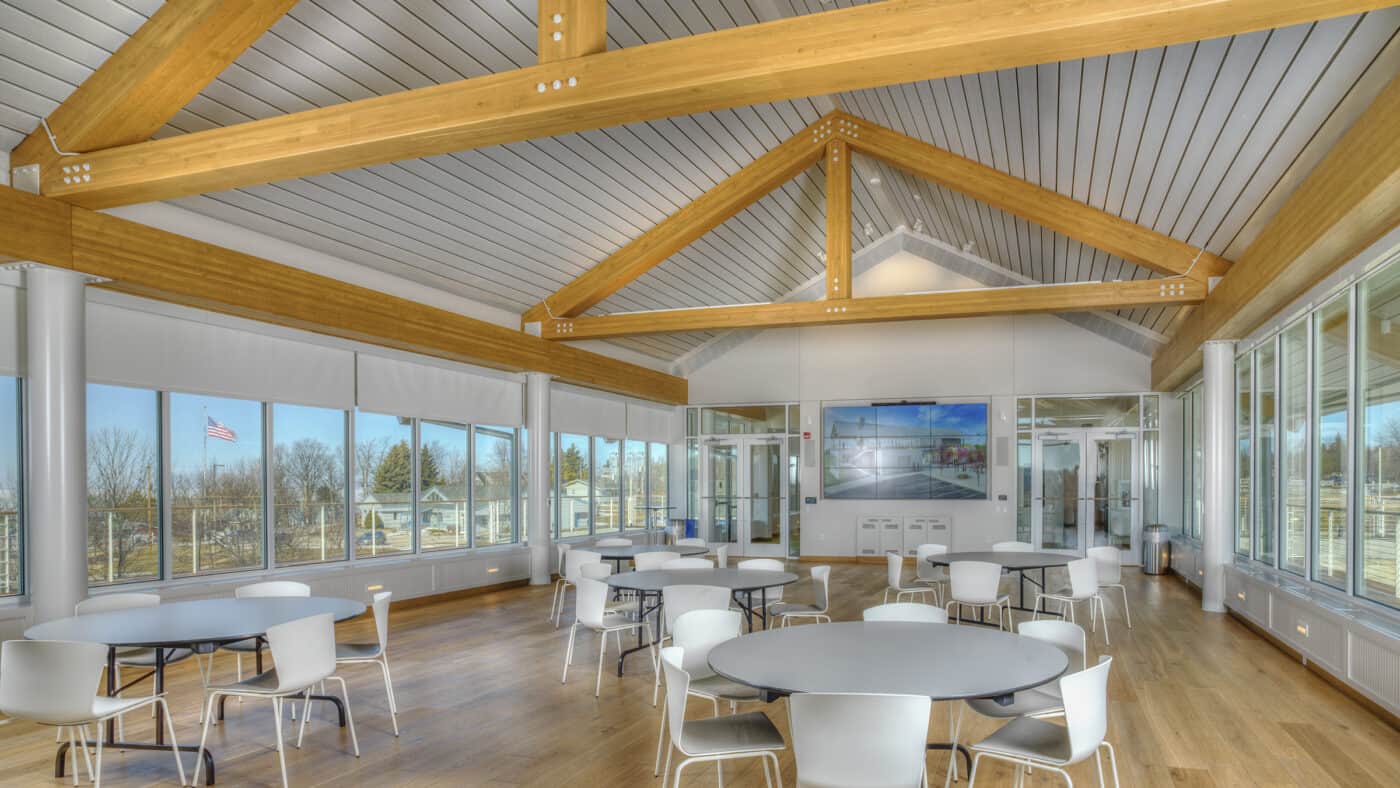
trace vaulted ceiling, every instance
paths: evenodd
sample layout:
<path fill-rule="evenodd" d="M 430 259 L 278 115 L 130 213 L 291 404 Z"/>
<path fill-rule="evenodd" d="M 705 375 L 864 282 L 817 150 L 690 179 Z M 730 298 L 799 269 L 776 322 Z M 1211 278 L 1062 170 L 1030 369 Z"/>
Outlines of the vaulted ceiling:
<path fill-rule="evenodd" d="M 1366 15 L 1165 48 L 771 104 L 517 143 L 178 200 L 186 208 L 519 313 L 835 106 L 1232 259 L 1400 65 L 1400 8 Z M 303 0 L 160 132 L 175 135 L 530 65 L 536 61 L 536 7 L 530 0 Z M 824 227 L 823 176 L 819 165 L 753 205 L 600 304 L 594 313 L 776 301 L 823 273 Z M 1151 272 L 879 163 L 857 159 L 852 247 L 860 249 L 903 225 L 967 250 L 1021 277 L 1044 282 L 1147 278 Z M 159 7 L 159 0 L 0 0 L 0 149 L 11 149 Z M 618 48 L 848 5 L 847 0 L 610 0 L 609 46 Z M 613 339 L 618 344 L 669 362 L 713 339 L 710 332 Z M 1177 306 L 1119 311 L 1118 316 L 1159 334 L 1170 331 Z"/>

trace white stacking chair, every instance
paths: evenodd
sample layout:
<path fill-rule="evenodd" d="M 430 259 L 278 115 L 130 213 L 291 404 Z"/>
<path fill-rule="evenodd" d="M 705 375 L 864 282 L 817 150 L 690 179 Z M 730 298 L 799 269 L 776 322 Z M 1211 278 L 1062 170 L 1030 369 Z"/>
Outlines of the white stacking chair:
<path fill-rule="evenodd" d="M 241 586 L 235 589 L 235 598 L 300 597 L 309 597 L 311 593 L 310 585 L 294 581 L 267 581 Z M 236 681 L 242 681 L 242 655 L 247 654 L 256 654 L 260 649 L 256 639 L 247 639 L 220 646 L 222 650 L 234 652 L 236 656 Z M 209 675 L 212 682 L 213 655 L 210 654 Z"/>
<path fill-rule="evenodd" d="M 652 666 L 656 665 L 654 648 L 649 620 L 632 621 L 623 612 L 607 609 L 606 602 L 609 587 L 601 581 L 580 577 L 576 585 L 576 619 L 570 630 L 563 671 L 561 675 L 561 684 L 566 682 L 568 670 L 572 662 L 578 628 L 583 627 L 598 633 L 600 638 L 597 672 L 595 683 L 595 697 L 600 696 L 602 667 L 605 654 L 608 634 L 615 634 L 619 650 L 621 650 L 621 633 L 641 629 L 652 650 Z"/>
<path fill-rule="evenodd" d="M 657 551 L 653 552 L 639 553 L 633 559 L 634 568 L 638 571 L 645 571 L 660 570 L 665 563 L 681 558 L 679 553 L 668 551 Z"/>
<path fill-rule="evenodd" d="M 680 557 L 668 561 L 659 568 L 666 570 L 707 569 L 711 569 L 715 566 L 713 561 L 709 559 L 697 557 Z"/>
<path fill-rule="evenodd" d="M 765 777 L 770 787 L 774 778 L 780 787 L 782 779 L 776 752 L 786 748 L 781 734 L 763 712 L 756 712 L 689 721 L 685 720 L 685 702 L 690 689 L 690 676 L 683 666 L 684 651 L 683 647 L 673 646 L 661 650 L 661 664 L 666 676 L 666 706 L 663 712 L 669 729 L 671 745 L 667 752 L 665 769 L 662 773 L 663 785 L 670 773 L 670 764 L 673 750 L 679 751 L 684 758 L 676 767 L 674 786 L 679 788 L 684 767 L 695 762 L 714 761 L 718 765 L 727 759 L 762 758 Z M 773 772 L 770 779 L 769 766 L 770 760 Z"/>
<path fill-rule="evenodd" d="M 664 587 L 662 593 L 662 622 L 663 630 L 658 644 L 662 644 L 671 639 L 671 634 L 679 617 L 694 610 L 715 610 L 728 611 L 732 593 L 727 588 L 714 586 L 679 584 Z M 658 670 L 655 677 L 653 707 L 657 704 L 662 671 Z"/>
<path fill-rule="evenodd" d="M 632 546 L 633 542 L 631 539 L 619 537 L 598 538 L 595 543 L 595 547 L 623 547 Z"/>
<path fill-rule="evenodd" d="M 598 564 L 602 562 L 601 555 L 594 551 L 579 549 L 571 549 L 564 554 L 562 586 L 557 599 L 557 605 L 552 614 L 556 629 L 559 627 L 569 588 L 576 586 L 578 579 L 582 576 L 579 569 L 586 564 Z"/>
<path fill-rule="evenodd" d="M 556 544 L 557 558 L 557 577 L 554 584 L 554 591 L 549 614 L 547 619 L 553 621 L 555 617 L 555 610 L 558 605 L 560 596 L 566 584 L 565 575 L 565 558 L 572 545 L 568 543 L 561 542 Z"/>
<path fill-rule="evenodd" d="M 916 582 L 927 585 L 934 589 L 935 604 L 943 605 L 944 588 L 948 578 L 946 566 L 935 566 L 929 563 L 928 558 L 935 555 L 946 555 L 949 547 L 941 544 L 929 543 L 916 546 Z"/>
<path fill-rule="evenodd" d="M 1099 589 L 1116 589 L 1121 593 L 1123 604 L 1123 612 L 1127 626 L 1131 629 L 1131 619 L 1125 585 L 1122 582 L 1122 549 L 1111 546 L 1090 547 L 1086 552 L 1087 556 L 1095 559 L 1097 566 L 1097 577 Z"/>
<path fill-rule="evenodd" d="M 707 547 L 707 543 L 705 539 L 697 537 L 689 537 L 676 540 L 675 545 L 682 546 Z"/>
<path fill-rule="evenodd" d="M 385 591 L 374 594 L 372 604 L 377 640 L 372 643 L 335 643 L 336 665 L 369 664 L 377 666 L 381 670 L 395 737 L 399 736 L 396 701 L 392 685 L 387 655 L 387 648 L 389 617 L 389 609 L 392 592 Z M 310 709 L 304 705 L 303 710 L 304 715 Z"/>
<path fill-rule="evenodd" d="M 209 686 L 205 689 L 206 711 L 193 780 L 194 785 L 199 783 L 210 724 L 216 704 L 221 696 L 233 696 L 268 699 L 272 701 L 277 752 L 283 787 L 288 786 L 282 727 L 282 706 L 289 699 L 294 704 L 298 697 L 309 697 L 314 688 L 327 681 L 339 682 L 354 755 L 360 757 L 346 682 L 335 674 L 336 648 L 333 615 L 325 613 L 269 627 L 266 639 L 276 667 L 234 684 Z M 308 715 L 303 713 L 296 746 L 301 747 Z"/>
<path fill-rule="evenodd" d="M 932 701 L 926 696 L 841 693 L 801 693 L 788 698 L 790 728 L 797 772 L 797 785 L 815 788 L 829 786 L 878 786 L 882 788 L 920 788 L 927 785 L 926 758 L 929 719 Z"/>
<path fill-rule="evenodd" d="M 730 545 L 726 544 L 715 548 L 716 564 L 718 568 L 728 568 L 728 560 Z"/>
<path fill-rule="evenodd" d="M 736 565 L 737 570 L 771 571 L 780 572 L 785 571 L 785 564 L 780 560 L 768 558 L 753 558 L 739 561 Z M 765 603 L 769 608 L 783 601 L 783 586 L 768 588 L 763 595 L 754 594 L 753 611 L 757 613 Z"/>
<path fill-rule="evenodd" d="M 1001 566 L 995 563 L 972 561 L 955 561 L 950 566 L 948 599 L 945 609 L 950 609 L 957 605 L 957 621 L 961 621 L 962 608 L 969 607 L 980 610 L 997 609 L 999 628 L 1010 628 L 1011 621 L 1009 596 L 1000 592 Z"/>
<path fill-rule="evenodd" d="M 992 545 L 992 552 L 1034 552 L 1034 547 L 1031 543 L 1019 541 L 1004 541 L 995 543 Z"/>
<path fill-rule="evenodd" d="M 81 750 L 89 775 L 95 786 L 100 786 L 103 749 L 102 722 L 149 706 L 161 708 L 181 785 L 185 785 L 185 775 L 168 705 L 163 694 L 128 699 L 94 694 L 107 659 L 108 647 L 100 643 L 30 640 L 11 640 L 0 645 L 0 712 L 8 717 L 56 727 L 60 736 L 66 732 L 72 761 L 73 785 L 79 784 L 78 754 Z M 89 757 L 87 731 L 88 724 L 96 724 L 95 766 Z"/>
<path fill-rule="evenodd" d="M 943 609 L 925 603 L 898 602 L 882 604 L 863 610 L 862 620 L 868 622 L 882 621 L 937 624 L 946 624 L 948 620 L 947 612 Z"/>
<path fill-rule="evenodd" d="M 883 602 L 888 603 L 890 594 L 894 593 L 896 602 L 903 601 L 905 597 L 916 596 L 927 600 L 929 594 L 934 593 L 934 589 L 924 585 L 914 586 L 903 586 L 903 556 L 897 552 L 887 552 L 886 556 L 887 566 L 887 587 L 884 593 Z"/>
<path fill-rule="evenodd" d="M 988 698 L 966 700 L 966 705 L 981 716 L 998 719 L 1008 719 L 1023 716 L 1044 718 L 1063 715 L 1063 703 L 1057 681 L 1040 687 L 1014 693 L 1012 704 L 1004 705 Z M 1085 631 L 1075 623 L 1059 620 L 1038 620 L 1022 622 L 1016 630 L 1020 635 L 1054 645 L 1067 655 L 1069 672 L 1079 672 L 1087 668 L 1087 646 Z"/>
<path fill-rule="evenodd" d="M 1112 658 L 1104 655 L 1094 667 L 1060 678 L 1058 685 L 1063 701 L 1065 722 L 1063 726 L 1034 717 L 1020 716 L 970 748 L 975 754 L 968 786 L 974 786 L 980 761 L 985 757 L 1009 762 L 1016 766 L 1016 784 L 1020 786 L 1027 768 L 1043 769 L 1059 774 L 1069 786 L 1074 784 L 1065 768 L 1095 757 L 1100 787 L 1104 786 L 1102 750 L 1107 749 L 1114 788 L 1119 785 L 1114 748 L 1106 739 L 1108 707 L 1107 684 Z"/>
<path fill-rule="evenodd" d="M 1042 603 L 1051 601 L 1060 603 L 1063 613 L 1071 623 L 1075 621 L 1075 604 L 1086 601 L 1090 604 L 1091 631 L 1096 631 L 1097 617 L 1103 614 L 1103 598 L 1099 592 L 1096 562 L 1094 558 L 1083 558 L 1070 562 L 1067 566 L 1070 582 L 1070 588 L 1059 593 L 1037 593 L 1033 618 L 1038 618 Z M 1105 616 L 1105 644 L 1109 644 L 1108 627 Z"/>
<path fill-rule="evenodd" d="M 826 565 L 811 567 L 810 573 L 814 589 L 814 600 L 812 604 L 788 602 L 779 602 L 770 606 L 770 612 L 780 617 L 780 627 L 788 627 L 793 619 L 813 618 L 817 623 L 830 623 L 829 608 L 829 583 L 831 567 Z"/>
<path fill-rule="evenodd" d="M 80 616 L 124 610 L 158 607 L 161 603 L 160 595 L 147 593 L 108 593 L 79 601 L 75 606 L 74 614 Z M 113 681 L 117 687 L 122 687 L 121 670 L 124 666 L 154 671 L 156 663 L 156 652 L 155 648 L 129 647 L 117 649 Z M 165 665 L 169 665 L 195 656 L 202 684 L 207 684 L 208 678 L 203 660 L 197 657 L 189 648 L 166 648 L 164 658 Z M 117 738 L 125 739 L 123 717 L 119 715 L 117 719 Z M 152 681 L 152 696 L 156 694 L 154 681 Z M 117 697 L 123 697 L 119 691 Z"/>
<path fill-rule="evenodd" d="M 606 583 L 608 578 L 615 571 L 612 564 L 597 561 L 581 563 L 578 567 L 578 572 L 581 577 Z M 629 611 L 635 609 L 636 605 L 635 597 L 612 598 L 614 594 L 610 593 L 605 603 L 605 610 L 610 611 Z"/>

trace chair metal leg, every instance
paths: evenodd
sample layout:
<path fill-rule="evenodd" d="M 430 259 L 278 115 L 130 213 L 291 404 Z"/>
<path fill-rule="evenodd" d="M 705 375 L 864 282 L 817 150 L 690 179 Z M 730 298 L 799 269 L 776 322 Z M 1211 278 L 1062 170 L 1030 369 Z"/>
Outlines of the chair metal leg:
<path fill-rule="evenodd" d="M 357 736 L 354 724 L 350 701 L 348 695 L 348 687 L 343 677 L 337 676 L 330 676 L 327 680 L 338 682 L 340 685 L 342 698 L 346 716 L 346 720 L 352 744 L 352 748 L 355 756 L 360 758 Z"/>
<path fill-rule="evenodd" d="M 95 768 L 92 777 L 94 788 L 100 788 L 101 783 L 102 769 L 103 741 L 104 737 L 100 733 L 95 737 L 96 741 Z"/>
<path fill-rule="evenodd" d="M 309 718 L 309 707 L 311 691 L 310 686 L 303 692 L 303 711 L 295 747 L 302 749 L 303 740 L 307 721 Z"/>
<path fill-rule="evenodd" d="M 654 769 L 654 776 L 661 776 L 660 772 L 661 766 L 661 758 L 667 723 L 666 710 L 667 699 L 663 699 L 661 709 L 657 748 Z"/>
<path fill-rule="evenodd" d="M 1114 788 L 1119 788 L 1120 784 L 1119 780 L 1118 771 L 1116 765 L 1116 752 L 1111 744 L 1106 740 L 1100 743 L 1100 746 L 1108 749 L 1110 767 L 1113 780 L 1113 784 Z"/>
<path fill-rule="evenodd" d="M 170 742 L 171 749 L 177 764 L 177 770 L 181 786 L 185 785 L 185 775 L 178 743 L 176 739 L 172 716 L 168 704 L 164 698 L 160 697 L 156 702 L 162 708 L 164 721 L 166 726 L 166 732 Z"/>
<path fill-rule="evenodd" d="M 1131 618 L 1128 603 L 1127 595 L 1125 586 L 1120 585 L 1116 587 L 1120 590 L 1123 600 L 1123 611 L 1126 623 L 1128 628 L 1132 629 Z"/>
<path fill-rule="evenodd" d="M 577 623 L 571 627 L 566 652 L 563 671 L 561 675 L 561 684 L 566 683 L 568 669 L 571 666 L 577 628 Z"/>
<path fill-rule="evenodd" d="M 605 656 L 607 640 L 607 632 L 600 632 L 600 646 L 595 683 L 595 698 L 600 697 L 601 685 L 601 676 L 603 664 Z"/>
<path fill-rule="evenodd" d="M 397 721 L 397 711 L 396 700 L 393 691 L 387 659 L 387 655 L 381 654 L 381 658 L 377 662 L 383 674 L 387 700 L 391 714 L 391 720 L 395 736 L 399 737 L 399 727 Z"/>
<path fill-rule="evenodd" d="M 981 758 L 983 757 L 983 753 L 978 753 L 973 760 L 968 782 L 968 788 L 973 788 L 980 763 Z M 955 760 L 957 754 L 955 749 L 952 754 L 953 759 Z"/>
<path fill-rule="evenodd" d="M 215 702 L 219 698 L 219 693 L 209 693 L 206 699 L 204 720 L 203 722 L 199 747 L 196 753 L 196 767 L 191 784 L 198 785 L 204 761 L 203 754 L 205 750 L 210 725 L 215 716 L 214 711 Z"/>
<path fill-rule="evenodd" d="M 957 757 L 958 753 L 957 744 L 959 739 L 962 715 L 963 711 L 963 704 L 956 701 L 951 701 L 957 708 L 957 712 L 953 726 L 949 759 L 948 773 L 946 781 L 951 782 L 955 782 L 958 777 Z"/>
<path fill-rule="evenodd" d="M 276 739 L 276 746 L 283 788 L 288 788 L 288 782 L 286 769 L 282 725 L 282 699 L 273 697 L 274 713 L 274 723 Z"/>

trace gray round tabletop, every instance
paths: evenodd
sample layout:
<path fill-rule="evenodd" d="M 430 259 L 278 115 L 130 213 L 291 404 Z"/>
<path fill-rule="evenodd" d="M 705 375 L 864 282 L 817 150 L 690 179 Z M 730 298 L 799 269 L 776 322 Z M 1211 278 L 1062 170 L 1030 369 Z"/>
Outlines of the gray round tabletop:
<path fill-rule="evenodd" d="M 789 572 L 730 568 L 711 568 L 707 569 L 692 569 L 636 571 L 611 575 L 607 579 L 609 585 L 621 589 L 653 593 L 673 585 L 700 585 L 721 587 L 743 592 L 788 585 L 799 580 L 797 575 Z"/>
<path fill-rule="evenodd" d="M 842 622 L 830 624 L 811 624 L 747 634 L 715 646 L 708 659 L 712 670 L 730 680 L 781 695 L 808 692 L 836 692 L 921 695 L 940 700 L 1002 697 L 1052 681 L 1068 669 L 1067 656 L 1055 646 L 1015 634 L 968 626 L 890 622 Z"/>
<path fill-rule="evenodd" d="M 933 565 L 947 565 L 959 561 L 975 561 L 999 564 L 1005 569 L 1014 571 L 1063 566 L 1072 561 L 1077 560 L 1078 556 L 1066 553 L 1002 551 L 969 551 L 967 552 L 953 552 L 929 556 L 926 560 Z"/>
<path fill-rule="evenodd" d="M 683 556 L 701 555 L 708 552 L 708 548 L 696 545 L 628 545 L 630 546 L 607 547 L 590 546 L 577 548 L 599 554 L 604 560 L 613 561 L 629 560 L 641 553 L 664 552 L 673 552 Z"/>
<path fill-rule="evenodd" d="M 227 643 L 264 635 L 269 627 L 310 616 L 331 613 L 337 622 L 360 616 L 367 609 L 364 604 L 350 599 L 323 597 L 277 597 L 273 598 L 228 598 L 175 602 L 152 607 L 97 613 L 54 620 L 34 626 L 24 632 L 25 638 L 33 640 L 59 640 L 100 643 L 116 647 L 163 647 Z"/>

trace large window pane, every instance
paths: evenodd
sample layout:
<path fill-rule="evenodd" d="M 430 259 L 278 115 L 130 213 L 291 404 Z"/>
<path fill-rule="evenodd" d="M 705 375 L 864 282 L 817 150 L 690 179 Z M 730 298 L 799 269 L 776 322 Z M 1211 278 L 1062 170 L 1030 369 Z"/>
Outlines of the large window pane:
<path fill-rule="evenodd" d="M 412 420 L 408 418 L 357 411 L 355 417 L 355 551 L 358 558 L 411 552 L 414 527 L 412 479 L 414 463 L 412 448 Z"/>
<path fill-rule="evenodd" d="M 1252 462 L 1251 439 L 1252 407 L 1252 354 L 1246 354 L 1236 359 L 1236 449 L 1237 496 L 1235 552 L 1242 557 L 1249 557 L 1252 547 Z"/>
<path fill-rule="evenodd" d="M 1358 544 L 1356 593 L 1387 605 L 1400 607 L 1400 556 L 1396 531 L 1400 526 L 1400 356 L 1396 330 L 1400 328 L 1400 266 L 1392 265 L 1363 282 L 1359 288 L 1358 343 L 1356 358 L 1361 366 L 1361 381 L 1364 471 L 1361 477 L 1363 481 L 1364 509 Z M 1323 316 L 1323 331 L 1328 332 L 1328 318 Z"/>
<path fill-rule="evenodd" d="M 1060 397 L 1035 399 L 1034 417 L 1036 428 L 1062 428 L 1121 427 L 1136 428 L 1140 426 L 1140 398 L 1135 395 L 1127 396 L 1072 398 Z"/>
<path fill-rule="evenodd" d="M 595 533 L 606 533 L 619 531 L 621 527 L 620 507 L 621 457 L 621 441 L 607 438 L 594 437 L 594 481 L 593 520 Z"/>
<path fill-rule="evenodd" d="M 22 525 L 20 503 L 22 499 L 21 448 L 20 383 L 17 378 L 0 376 L 0 596 L 16 595 L 22 592 Z"/>
<path fill-rule="evenodd" d="M 1032 433 L 1026 432 L 1017 434 L 1017 492 L 1016 537 L 1017 541 L 1032 542 L 1032 479 L 1033 467 L 1032 463 L 1033 443 Z M 1029 402 L 1029 400 L 1020 400 L 1019 402 Z M 1029 427 L 1029 420 L 1024 423 Z"/>
<path fill-rule="evenodd" d="M 420 450 L 418 455 L 420 544 L 423 551 L 470 547 L 469 519 L 467 515 L 469 504 L 467 479 L 469 463 L 468 455 L 469 429 L 464 425 L 423 420 L 419 427 Z"/>
<path fill-rule="evenodd" d="M 1276 502 L 1274 483 L 1277 459 L 1275 378 L 1276 370 L 1275 344 L 1269 343 L 1255 351 L 1256 377 L 1256 408 L 1255 531 L 1255 558 L 1271 565 L 1275 562 Z"/>
<path fill-rule="evenodd" d="M 701 429 L 704 434 L 751 434 L 782 433 L 786 431 L 787 415 L 787 407 L 782 405 L 758 405 L 756 406 L 727 406 L 701 409 Z"/>
<path fill-rule="evenodd" d="M 512 508 L 513 497 L 512 486 L 514 464 L 513 451 L 514 431 L 509 429 L 477 426 L 475 430 L 473 454 L 474 470 L 472 475 L 475 534 L 475 544 L 479 546 L 506 544 L 517 541 Z"/>
<path fill-rule="evenodd" d="M 1190 423 L 1191 435 L 1191 456 L 1192 460 L 1190 509 L 1191 513 L 1190 536 L 1195 539 L 1201 539 L 1203 518 L 1203 490 L 1204 472 L 1203 411 L 1201 399 L 1201 388 L 1192 389 L 1190 396 L 1191 406 L 1191 419 Z"/>
<path fill-rule="evenodd" d="M 172 495 L 172 564 L 175 577 L 264 567 L 263 454 L 263 403 L 196 395 L 170 394 L 170 411 Z"/>
<path fill-rule="evenodd" d="M 643 529 L 647 527 L 645 507 L 647 503 L 645 490 L 646 478 L 646 442 L 627 440 L 624 445 L 624 490 L 626 529 Z"/>
<path fill-rule="evenodd" d="M 1314 447 L 1318 476 L 1315 501 L 1317 529 L 1313 550 L 1314 578 L 1322 582 L 1344 590 L 1347 584 L 1348 566 L 1347 531 L 1351 464 L 1349 428 L 1350 387 L 1349 360 L 1349 305 L 1347 295 L 1342 295 L 1324 305 L 1314 320 L 1314 346 L 1316 421 L 1314 433 Z"/>
<path fill-rule="evenodd" d="M 561 538 L 590 534 L 590 500 L 592 456 L 590 440 L 587 436 L 559 434 L 559 465 L 558 469 L 560 493 L 558 517 Z"/>
<path fill-rule="evenodd" d="M 548 493 L 550 510 L 550 520 L 552 532 L 556 541 L 560 536 L 560 526 L 558 492 L 558 480 L 559 454 L 558 456 L 559 438 L 558 433 L 551 433 L 549 445 L 550 450 L 549 463 L 549 489 Z"/>
<path fill-rule="evenodd" d="M 340 410 L 279 404 L 273 404 L 273 425 L 272 487 L 274 520 L 274 559 L 279 565 L 343 560 L 348 557 L 346 541 L 347 462 L 346 451 L 346 413 Z"/>
<path fill-rule="evenodd" d="M 1279 567 L 1304 576 L 1307 568 L 1308 492 L 1310 479 L 1307 462 L 1308 438 L 1308 400 L 1307 365 L 1308 322 L 1304 320 L 1288 328 L 1281 336 L 1281 394 L 1279 430 L 1281 495 L 1283 510 Z"/>
<path fill-rule="evenodd" d="M 88 581 L 93 586 L 135 581 L 159 579 L 161 572 L 161 523 L 159 492 L 162 482 L 159 461 L 161 443 L 160 432 L 159 397 L 156 391 L 92 384 L 87 389 Z M 4 484 L 4 474 L 0 472 L 0 490 Z"/>
<path fill-rule="evenodd" d="M 648 448 L 648 493 L 650 510 L 651 528 L 662 528 L 667 526 L 671 515 L 671 510 L 667 509 L 668 502 L 669 446 L 663 443 L 649 443 Z"/>

